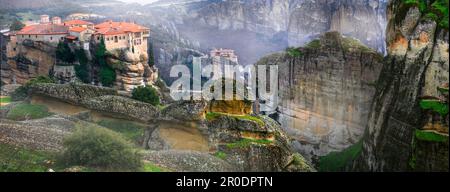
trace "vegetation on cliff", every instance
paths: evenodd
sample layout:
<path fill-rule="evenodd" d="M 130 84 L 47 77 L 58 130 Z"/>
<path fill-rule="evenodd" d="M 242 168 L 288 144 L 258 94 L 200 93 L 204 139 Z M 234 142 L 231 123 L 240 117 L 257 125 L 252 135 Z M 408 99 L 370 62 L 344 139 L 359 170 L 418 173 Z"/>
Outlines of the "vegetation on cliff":
<path fill-rule="evenodd" d="M 290 47 L 286 49 L 286 53 L 287 52 L 289 56 L 294 57 L 299 57 L 303 55 L 303 53 L 299 50 L 301 49 L 297 48 Z"/>
<path fill-rule="evenodd" d="M 110 87 L 111 86 L 112 86 L 116 79 L 116 72 L 107 64 L 106 59 L 107 52 L 106 48 L 103 37 L 100 43 L 96 49 L 95 51 L 95 55 L 96 61 L 100 68 L 99 78 L 102 85 Z"/>
<path fill-rule="evenodd" d="M 88 59 L 83 49 L 77 49 L 75 52 L 76 57 L 79 62 L 79 65 L 76 65 L 75 68 L 76 76 L 84 83 L 88 83 L 90 82 L 89 75 L 88 63 Z"/>
<path fill-rule="evenodd" d="M 360 141 L 359 142 L 347 148 L 340 152 L 332 152 L 325 156 L 321 157 L 320 156 L 318 170 L 322 172 L 344 171 L 345 167 L 358 157 L 361 152 L 363 143 L 364 142 Z"/>
<path fill-rule="evenodd" d="M 238 115 L 222 113 L 214 112 L 208 112 L 206 115 L 206 119 L 210 121 L 212 121 L 220 117 L 225 115 L 226 116 L 232 117 L 236 119 L 252 121 L 257 123 L 258 125 L 263 126 L 265 125 L 264 121 L 262 121 L 259 117 L 255 116 L 247 115 Z"/>
<path fill-rule="evenodd" d="M 435 21 L 440 27 L 448 30 L 449 28 L 449 1 L 447 0 L 430 0 L 432 1 L 426 0 L 403 0 L 404 4 L 408 6 L 417 6 L 422 14 L 425 15 L 425 18 L 431 19 Z"/>
<path fill-rule="evenodd" d="M 448 104 L 439 100 L 425 99 L 420 101 L 420 107 L 425 110 L 431 110 L 438 113 L 443 117 L 447 116 L 449 112 L 449 109 Z"/>
<path fill-rule="evenodd" d="M 140 86 L 132 90 L 132 98 L 137 100 L 140 101 L 152 104 L 154 106 L 158 106 L 160 103 L 160 99 L 157 90 L 154 88 L 149 86 L 145 87 Z"/>
<path fill-rule="evenodd" d="M 61 61 L 67 63 L 72 63 L 74 62 L 76 58 L 74 53 L 71 50 L 67 42 L 60 41 L 57 46 L 56 53 L 56 58 Z"/>

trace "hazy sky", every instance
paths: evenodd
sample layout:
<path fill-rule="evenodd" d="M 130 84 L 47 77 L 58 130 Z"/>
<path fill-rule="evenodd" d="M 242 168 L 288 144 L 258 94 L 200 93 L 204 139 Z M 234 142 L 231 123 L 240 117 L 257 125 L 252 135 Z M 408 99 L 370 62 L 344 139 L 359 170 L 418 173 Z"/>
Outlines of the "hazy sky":
<path fill-rule="evenodd" d="M 145 4 L 151 3 L 156 1 L 158 0 L 120 0 L 118 1 L 128 2 L 129 3 L 134 2 L 138 3 Z"/>

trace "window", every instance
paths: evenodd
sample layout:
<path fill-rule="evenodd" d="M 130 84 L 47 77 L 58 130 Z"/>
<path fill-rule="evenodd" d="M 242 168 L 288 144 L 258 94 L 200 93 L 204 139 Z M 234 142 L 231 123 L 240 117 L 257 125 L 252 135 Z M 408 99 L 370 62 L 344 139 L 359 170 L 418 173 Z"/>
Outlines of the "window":
<path fill-rule="evenodd" d="M 109 41 L 110 40 L 108 36 L 107 41 Z"/>
<path fill-rule="evenodd" d="M 114 38 L 114 42 L 117 43 L 118 41 L 118 36 L 115 36 Z"/>
<path fill-rule="evenodd" d="M 62 40 L 64 40 L 64 37 L 59 38 Z"/>
<path fill-rule="evenodd" d="M 36 40 L 37 39 L 37 35 L 35 35 Z"/>
<path fill-rule="evenodd" d="M 100 37 L 98 35 L 97 40 L 100 40 Z"/>
<path fill-rule="evenodd" d="M 53 40 L 53 37 L 50 37 L 50 40 Z"/>
<path fill-rule="evenodd" d="M 31 35 L 28 35 L 28 38 L 31 38 Z"/>
<path fill-rule="evenodd" d="M 13 51 L 16 51 L 16 48 L 13 48 Z"/>

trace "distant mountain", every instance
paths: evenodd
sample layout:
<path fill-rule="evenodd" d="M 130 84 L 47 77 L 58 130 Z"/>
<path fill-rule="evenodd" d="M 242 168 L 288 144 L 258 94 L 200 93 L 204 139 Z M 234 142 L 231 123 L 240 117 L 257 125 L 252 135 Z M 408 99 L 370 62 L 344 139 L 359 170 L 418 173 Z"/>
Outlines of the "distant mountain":
<path fill-rule="evenodd" d="M 192 40 L 199 41 L 202 46 L 211 47 L 226 47 L 235 49 L 244 64 L 252 64 L 262 56 L 268 53 L 281 50 L 289 46 L 301 46 L 327 31 L 338 31 L 344 35 L 354 37 L 370 47 L 383 53 L 385 49 L 384 37 L 386 21 L 385 14 L 386 0 L 167 0 L 153 3 L 137 9 L 140 13 L 154 17 L 158 20 L 164 20 L 175 25 L 182 34 Z"/>
<path fill-rule="evenodd" d="M 120 3 L 119 1 L 113 0 L 0 0 L 0 10 L 15 9 L 29 9 L 50 8 L 67 8 L 74 7 L 72 6 L 78 7 L 84 4 L 97 4 L 101 3 L 105 4 L 106 3 L 110 4 L 115 3 Z"/>

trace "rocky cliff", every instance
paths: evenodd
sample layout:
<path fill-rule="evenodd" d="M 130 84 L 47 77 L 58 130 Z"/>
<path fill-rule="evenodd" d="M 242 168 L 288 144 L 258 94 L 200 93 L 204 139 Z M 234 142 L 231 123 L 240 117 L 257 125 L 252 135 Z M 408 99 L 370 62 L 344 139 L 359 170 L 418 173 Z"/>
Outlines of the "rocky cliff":
<path fill-rule="evenodd" d="M 377 86 L 377 90 L 372 105 L 364 140 L 362 154 L 354 164 L 354 170 L 375 171 L 405 171 L 409 170 L 422 171 L 448 171 L 448 112 L 439 123 L 446 124 L 447 136 L 443 135 L 436 137 L 445 139 L 428 138 L 420 138 L 423 128 L 430 120 L 419 104 L 422 96 L 433 97 L 440 97 L 438 87 L 448 85 L 449 79 L 448 24 L 446 28 L 438 19 L 443 16 L 438 14 L 435 18 L 430 16 L 425 10 L 419 8 L 419 4 L 405 4 L 405 1 L 397 0 L 392 0 L 388 7 L 389 24 L 387 30 L 388 56 L 382 70 Z M 434 10 L 435 3 L 443 2 L 446 9 L 448 22 L 448 1 L 429 1 L 422 5 L 429 10 Z M 448 93 L 446 104 L 448 108 Z"/>
<path fill-rule="evenodd" d="M 25 41 L 21 44 L 16 44 L 14 40 L 7 45 L 7 53 L 6 51 L 7 61 L 5 65 L 4 63 L 5 68 L 2 67 L 2 76 L 2 81 L 9 84 L 14 83 L 23 84 L 31 78 L 36 77 L 40 75 L 48 76 L 52 69 L 55 63 L 55 47 L 51 45 L 41 42 Z"/>
<path fill-rule="evenodd" d="M 148 128 L 145 132 L 142 144 L 143 148 L 161 151 L 155 154 L 161 154 L 163 158 L 177 158 L 175 159 L 168 159 L 168 163 L 186 161 L 197 165 L 199 163 L 191 162 L 192 158 L 211 159 L 210 152 L 220 160 L 233 166 L 232 170 L 245 171 L 315 171 L 302 156 L 293 152 L 290 139 L 281 129 L 278 123 L 267 117 L 262 116 L 240 115 L 212 112 L 208 112 L 208 104 L 203 101 L 196 102 L 186 101 L 175 102 L 161 109 L 126 97 L 120 96 L 113 89 L 80 84 L 37 84 L 32 86 L 30 96 L 42 96 L 85 107 L 87 111 L 98 112 L 111 117 L 136 121 L 145 124 Z M 182 155 L 178 152 L 173 153 L 165 150 L 173 150 L 168 143 L 172 140 L 166 137 L 177 137 L 170 135 L 161 136 L 161 132 L 168 132 L 164 129 L 172 130 L 171 134 L 177 131 L 199 131 L 200 136 L 205 138 L 205 147 L 198 149 L 203 155 L 186 152 Z M 150 160 L 157 158 L 150 153 L 145 157 Z M 0 125 L 0 132 L 3 131 L 3 125 Z M 194 124 L 191 128 L 185 124 Z M 195 166 L 187 170 L 196 170 Z M 28 132 L 24 137 L 30 137 Z M 23 128 L 21 123 L 18 128 Z M 227 108 L 224 105 L 221 109 Z M 188 145 L 186 142 L 181 145 Z M 12 129 L 13 131 L 23 131 Z"/>
<path fill-rule="evenodd" d="M 263 55 L 286 48 L 288 46 L 301 46 L 325 32 L 334 30 L 361 40 L 366 45 L 384 53 L 384 36 L 385 22 L 385 0 L 379 0 L 303 0 L 251 0 L 239 1 L 235 0 L 223 1 L 209 0 L 159 5 L 155 3 L 136 10 L 144 15 L 149 10 L 154 13 L 158 13 L 158 19 L 164 19 L 180 30 L 188 39 L 200 42 L 202 47 L 228 47 L 236 50 L 240 58 L 240 62 L 244 64 L 253 64 Z"/>
<path fill-rule="evenodd" d="M 127 50 L 118 49 L 113 51 L 107 58 L 107 63 L 116 70 L 116 78 L 115 87 L 122 90 L 131 91 L 138 86 L 149 85 L 153 85 L 156 81 L 158 77 L 158 73 L 157 68 L 149 65 L 148 60 L 148 55 L 147 53 L 139 55 L 131 52 Z"/>
<path fill-rule="evenodd" d="M 278 108 L 274 115 L 285 130 L 299 142 L 296 148 L 306 157 L 312 159 L 316 156 L 322 156 L 334 151 L 339 151 L 359 141 L 362 137 L 367 120 L 371 100 L 382 64 L 383 56 L 351 38 L 343 37 L 337 32 L 330 32 L 324 34 L 321 38 L 313 41 L 305 47 L 271 55 L 260 60 L 257 65 L 278 65 L 279 71 L 279 79 Z"/>

